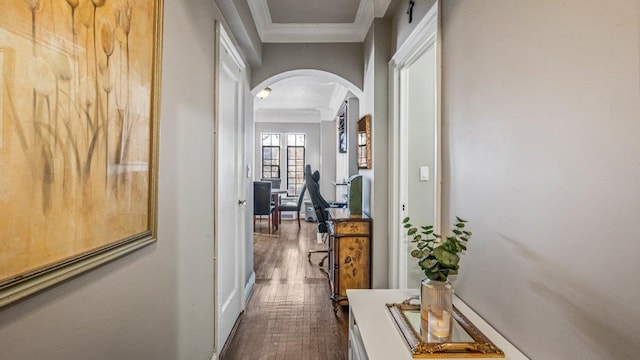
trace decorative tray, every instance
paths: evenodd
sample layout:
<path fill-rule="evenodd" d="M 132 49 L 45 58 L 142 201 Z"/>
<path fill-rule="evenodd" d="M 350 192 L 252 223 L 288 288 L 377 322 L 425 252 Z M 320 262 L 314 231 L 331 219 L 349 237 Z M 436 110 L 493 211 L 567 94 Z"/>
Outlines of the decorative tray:
<path fill-rule="evenodd" d="M 410 298 L 399 304 L 385 304 L 388 310 L 414 358 L 505 358 L 504 352 L 497 347 L 454 306 L 453 316 L 454 320 L 453 332 L 450 342 L 439 342 L 421 334 L 421 322 L 420 305 L 410 303 L 414 298 Z"/>

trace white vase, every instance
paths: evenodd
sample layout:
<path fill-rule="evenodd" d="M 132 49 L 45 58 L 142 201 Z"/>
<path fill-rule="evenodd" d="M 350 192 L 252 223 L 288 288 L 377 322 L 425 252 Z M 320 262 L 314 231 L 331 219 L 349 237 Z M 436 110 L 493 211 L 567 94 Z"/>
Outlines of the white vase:
<path fill-rule="evenodd" d="M 447 281 L 436 281 L 428 279 L 424 279 L 421 283 L 421 335 L 426 342 L 446 342 L 451 340 L 453 328 L 453 306 L 452 302 L 454 291 L 452 284 Z"/>

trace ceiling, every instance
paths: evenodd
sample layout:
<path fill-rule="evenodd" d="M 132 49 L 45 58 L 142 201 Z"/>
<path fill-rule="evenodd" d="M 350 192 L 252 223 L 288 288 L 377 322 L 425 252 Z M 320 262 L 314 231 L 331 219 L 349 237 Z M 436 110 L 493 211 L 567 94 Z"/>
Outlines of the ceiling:
<path fill-rule="evenodd" d="M 268 97 L 262 99 L 256 98 L 254 102 L 255 122 L 309 122 L 314 123 L 333 120 L 348 91 L 344 86 L 317 76 L 297 76 L 279 81 L 270 86 L 272 90 Z"/>
<path fill-rule="evenodd" d="M 273 42 L 282 43 L 295 42 L 299 43 L 320 42 L 363 42 L 374 17 L 383 17 L 392 0 L 247 0 L 258 33 L 263 43 Z"/>
<path fill-rule="evenodd" d="M 393 0 L 246 0 L 261 43 L 312 43 L 316 42 L 329 43 L 363 42 L 374 18 L 383 16 Z M 333 120 L 348 92 L 347 88 L 335 82 L 316 76 L 298 76 L 278 81 L 269 87 L 273 90 L 266 99 L 254 99 L 255 122 L 316 122 Z"/>

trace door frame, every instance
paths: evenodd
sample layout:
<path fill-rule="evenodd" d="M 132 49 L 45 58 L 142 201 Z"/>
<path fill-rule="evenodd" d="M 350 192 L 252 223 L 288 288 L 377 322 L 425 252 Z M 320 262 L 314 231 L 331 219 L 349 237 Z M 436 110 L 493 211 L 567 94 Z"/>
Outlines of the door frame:
<path fill-rule="evenodd" d="M 221 22 L 215 20 L 215 58 L 214 81 L 214 144 L 213 148 L 214 194 L 214 216 L 213 223 L 214 235 L 213 239 L 214 245 L 214 339 L 214 353 L 212 358 L 217 357 L 225 344 L 218 344 L 219 323 L 218 292 L 219 277 L 218 270 L 218 238 L 219 221 L 218 217 L 219 199 L 218 187 L 220 174 L 217 173 L 220 152 L 218 147 L 220 143 L 220 138 L 226 134 L 220 134 L 220 115 L 219 111 L 220 91 L 219 74 L 222 67 L 221 53 L 225 48 L 236 64 L 243 71 L 239 83 L 238 90 L 238 132 L 236 136 L 236 153 L 238 157 L 236 164 L 236 188 L 238 200 L 246 200 L 246 186 L 243 172 L 246 124 L 245 117 L 245 96 L 247 84 L 246 75 L 246 64 Z M 245 265 L 246 261 L 246 235 L 245 230 L 246 216 L 239 216 L 236 223 L 239 245 L 239 260 L 237 264 L 239 297 L 241 312 L 245 310 L 245 286 L 244 282 L 246 277 Z"/>
<path fill-rule="evenodd" d="M 389 288 L 407 288 L 408 262 L 408 238 L 401 221 L 406 215 L 406 208 L 402 209 L 408 198 L 407 190 L 403 183 L 407 172 L 407 150 L 402 146 L 408 139 L 407 126 L 408 122 L 407 111 L 408 104 L 406 95 L 408 90 L 407 81 L 407 72 L 410 66 L 430 48 L 435 46 L 435 128 L 434 171 L 435 191 L 434 198 L 435 232 L 440 233 L 441 223 L 442 152 L 441 147 L 441 70 L 442 66 L 441 57 L 441 5 L 439 0 L 432 7 L 397 51 L 389 62 L 390 105 L 390 157 L 389 180 L 390 184 L 389 205 L 390 242 L 389 249 Z"/>

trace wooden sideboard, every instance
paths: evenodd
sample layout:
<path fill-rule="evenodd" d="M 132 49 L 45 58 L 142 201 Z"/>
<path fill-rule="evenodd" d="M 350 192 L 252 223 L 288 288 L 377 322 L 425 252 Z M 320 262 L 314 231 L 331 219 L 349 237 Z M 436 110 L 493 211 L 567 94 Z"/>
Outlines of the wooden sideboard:
<path fill-rule="evenodd" d="M 332 293 L 331 298 L 335 307 L 348 305 L 347 289 L 371 289 L 371 218 L 365 215 L 351 215 L 346 208 L 328 208 L 329 218 L 328 222 L 329 234 L 329 265 L 328 269 Z"/>

